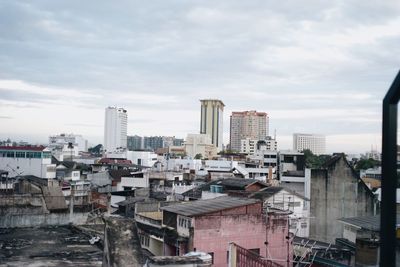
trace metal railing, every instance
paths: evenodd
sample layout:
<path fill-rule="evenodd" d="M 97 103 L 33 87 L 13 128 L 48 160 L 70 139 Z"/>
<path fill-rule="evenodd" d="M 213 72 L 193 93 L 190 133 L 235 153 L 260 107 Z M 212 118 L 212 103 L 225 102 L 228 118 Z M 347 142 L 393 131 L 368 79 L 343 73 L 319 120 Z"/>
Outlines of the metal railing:
<path fill-rule="evenodd" d="M 382 141 L 382 189 L 381 206 L 380 251 L 380 267 L 395 267 L 396 263 L 396 191 L 398 183 L 397 182 L 397 115 L 398 103 L 400 99 L 400 72 L 399 72 L 392 84 L 383 101 Z"/>
<path fill-rule="evenodd" d="M 229 257 L 231 257 L 229 261 L 229 267 L 283 267 L 283 265 L 274 262 L 270 260 L 266 259 L 262 257 L 256 253 L 246 249 L 232 242 L 230 245 Z"/>

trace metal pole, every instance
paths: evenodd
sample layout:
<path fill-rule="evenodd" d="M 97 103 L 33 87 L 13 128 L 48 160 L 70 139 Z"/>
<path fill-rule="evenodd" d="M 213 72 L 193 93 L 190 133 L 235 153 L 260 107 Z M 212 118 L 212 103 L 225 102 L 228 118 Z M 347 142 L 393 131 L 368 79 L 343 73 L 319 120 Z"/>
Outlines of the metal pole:
<path fill-rule="evenodd" d="M 380 231 L 380 267 L 395 267 L 396 263 L 396 200 L 397 178 L 397 106 L 400 96 L 400 72 L 399 72 L 383 101 L 382 141 L 382 185 Z"/>

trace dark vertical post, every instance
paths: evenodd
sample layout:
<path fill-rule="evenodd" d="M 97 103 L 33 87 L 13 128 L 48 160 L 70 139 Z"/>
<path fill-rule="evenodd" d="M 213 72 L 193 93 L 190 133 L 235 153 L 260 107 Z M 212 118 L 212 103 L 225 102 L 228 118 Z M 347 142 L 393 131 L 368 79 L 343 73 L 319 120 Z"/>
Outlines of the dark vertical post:
<path fill-rule="evenodd" d="M 396 200 L 397 178 L 397 106 L 400 96 L 400 72 L 399 72 L 383 101 L 383 112 L 382 135 L 382 186 L 380 230 L 380 267 L 395 267 L 396 263 Z"/>

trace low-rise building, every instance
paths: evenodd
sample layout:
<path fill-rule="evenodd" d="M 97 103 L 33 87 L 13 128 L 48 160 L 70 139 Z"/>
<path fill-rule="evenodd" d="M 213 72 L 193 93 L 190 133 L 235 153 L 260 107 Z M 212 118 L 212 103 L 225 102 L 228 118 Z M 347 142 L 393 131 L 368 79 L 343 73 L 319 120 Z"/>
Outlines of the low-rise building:
<path fill-rule="evenodd" d="M 206 159 L 211 159 L 217 156 L 217 148 L 216 146 L 212 144 L 210 136 L 206 134 L 188 134 L 188 135 L 184 144 L 185 149 L 187 156 L 194 158 L 199 155 L 201 155 L 201 158 Z"/>
<path fill-rule="evenodd" d="M 380 220 L 380 215 L 374 216 L 365 216 L 346 218 L 340 218 L 338 221 L 343 224 L 343 238 L 336 240 L 354 249 L 355 253 L 355 266 L 378 266 L 379 262 L 379 257 L 380 227 L 381 229 Z M 397 214 L 396 223 L 396 234 L 397 240 L 400 240 L 400 216 Z M 399 256 L 399 252 L 397 252 L 397 257 Z M 347 242 L 343 242 L 344 238 Z"/>
<path fill-rule="evenodd" d="M 290 226 L 290 232 L 297 236 L 302 237 L 309 237 L 309 210 L 310 206 L 308 202 L 310 201 L 303 196 L 289 189 L 283 187 L 275 186 L 270 186 L 272 187 L 267 187 L 260 190 L 251 195 L 251 197 L 262 199 L 266 208 L 273 208 L 282 210 L 290 212 L 289 216 L 290 220 L 289 224 Z"/>
<path fill-rule="evenodd" d="M 154 153 L 149 151 L 127 151 L 127 156 L 126 158 L 132 162 L 134 164 L 145 167 L 152 167 L 157 161 L 157 154 Z"/>
<path fill-rule="evenodd" d="M 249 138 L 243 139 L 241 141 L 240 153 L 243 153 L 251 155 L 255 153 L 258 150 L 277 151 L 277 141 L 268 135 L 266 138 L 261 140 L 257 139 L 253 139 Z"/>
<path fill-rule="evenodd" d="M 363 181 L 347 161 L 343 154 L 337 154 L 325 163 L 321 169 L 312 169 L 310 173 L 310 177 L 307 176 L 305 196 L 310 199 L 310 217 L 315 219 L 310 219 L 310 238 L 326 242 L 335 242 L 335 239 L 342 236 L 343 232 L 343 225 L 337 223 L 338 219 L 347 217 L 370 216 L 378 214 L 379 210 L 378 199 Z"/>
<path fill-rule="evenodd" d="M 13 177 L 23 175 L 33 175 L 42 178 L 56 178 L 56 165 L 51 163 L 51 152 L 46 148 L 42 146 L 0 146 L 0 169 L 8 171 L 9 177 Z"/>
<path fill-rule="evenodd" d="M 306 174 L 305 163 L 305 158 L 303 153 L 295 151 L 279 151 L 279 178 L 281 185 L 303 195 L 306 195 L 305 190 L 305 178 Z"/>
<path fill-rule="evenodd" d="M 212 256 L 213 266 L 227 266 L 229 258 L 229 243 L 233 242 L 262 256 L 280 261 L 286 261 L 292 257 L 292 246 L 290 240 L 288 229 L 288 219 L 287 214 L 277 212 L 265 214 L 263 210 L 262 202 L 254 199 L 229 197 L 220 197 L 218 198 L 210 199 L 172 205 L 160 208 L 163 212 L 163 226 L 169 229 L 174 229 L 177 233 L 177 237 L 170 239 L 164 238 L 164 252 L 166 256 L 179 255 L 183 255 L 190 251 L 204 251 Z"/>

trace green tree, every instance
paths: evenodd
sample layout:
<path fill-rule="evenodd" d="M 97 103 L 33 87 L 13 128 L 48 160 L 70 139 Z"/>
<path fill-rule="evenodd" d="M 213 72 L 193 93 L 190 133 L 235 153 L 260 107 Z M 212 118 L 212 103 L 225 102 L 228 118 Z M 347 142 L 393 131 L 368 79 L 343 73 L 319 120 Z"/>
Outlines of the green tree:
<path fill-rule="evenodd" d="M 331 157 L 327 155 L 319 155 L 319 156 L 312 153 L 312 151 L 308 149 L 306 149 L 301 152 L 304 153 L 305 160 L 305 164 L 307 168 L 311 168 L 316 169 L 322 168 L 323 164 Z"/>
<path fill-rule="evenodd" d="M 102 146 L 103 145 L 99 144 L 94 147 L 89 148 L 88 151 L 90 153 L 98 156 L 102 154 L 101 153 Z"/>
<path fill-rule="evenodd" d="M 195 159 L 202 159 L 203 157 L 201 153 L 197 154 L 196 154 L 194 158 Z"/>
<path fill-rule="evenodd" d="M 360 170 L 365 170 L 371 168 L 377 167 L 381 165 L 380 161 L 375 160 L 371 158 L 367 159 L 361 159 L 356 163 L 355 168 L 358 172 Z"/>

